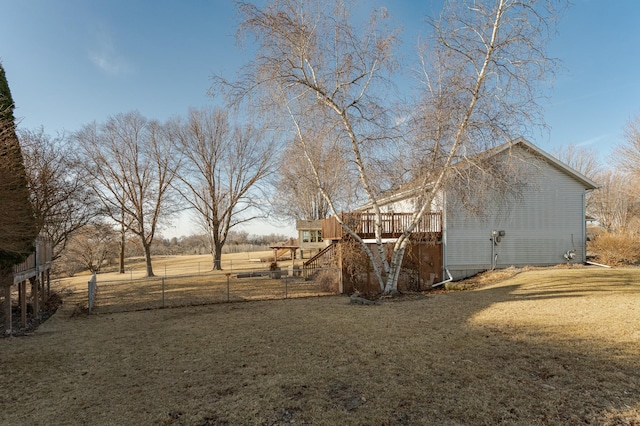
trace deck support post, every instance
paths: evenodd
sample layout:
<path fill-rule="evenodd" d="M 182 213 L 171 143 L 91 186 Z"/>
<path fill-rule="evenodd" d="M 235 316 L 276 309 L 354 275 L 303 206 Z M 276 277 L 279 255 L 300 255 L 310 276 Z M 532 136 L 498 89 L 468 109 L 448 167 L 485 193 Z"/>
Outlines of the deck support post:
<path fill-rule="evenodd" d="M 11 298 L 11 285 L 4 285 L 4 334 L 7 335 L 12 335 L 12 321 Z"/>
<path fill-rule="evenodd" d="M 39 318 L 39 305 L 38 288 L 37 281 L 35 277 L 30 277 L 29 280 L 31 284 L 31 295 L 33 312 L 33 316 L 37 318 L 38 316 Z"/>
<path fill-rule="evenodd" d="M 19 283 L 19 292 L 21 316 L 21 326 L 26 329 L 27 323 L 27 305 L 26 288 L 27 290 L 26 284 L 26 280 Z"/>

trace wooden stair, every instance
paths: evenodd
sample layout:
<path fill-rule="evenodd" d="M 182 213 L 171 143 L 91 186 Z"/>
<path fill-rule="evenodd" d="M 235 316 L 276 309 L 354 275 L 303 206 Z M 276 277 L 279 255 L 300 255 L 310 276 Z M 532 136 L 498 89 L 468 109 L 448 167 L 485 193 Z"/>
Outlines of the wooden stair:
<path fill-rule="evenodd" d="M 316 270 L 325 267 L 331 263 L 335 258 L 337 248 L 337 244 L 338 243 L 334 242 L 323 249 L 315 255 L 308 260 L 303 263 L 303 276 L 306 278 L 313 274 Z"/>

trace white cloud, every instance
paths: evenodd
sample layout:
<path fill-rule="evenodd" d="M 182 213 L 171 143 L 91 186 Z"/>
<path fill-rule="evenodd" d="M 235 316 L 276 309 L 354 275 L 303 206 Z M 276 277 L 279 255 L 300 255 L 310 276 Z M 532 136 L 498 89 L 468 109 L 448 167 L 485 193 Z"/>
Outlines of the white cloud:
<path fill-rule="evenodd" d="M 611 138 L 609 134 L 605 134 L 592 138 L 588 139 L 575 143 L 576 146 L 587 146 L 595 144 L 603 140 Z"/>
<path fill-rule="evenodd" d="M 125 57 L 121 55 L 113 42 L 112 38 L 104 29 L 99 31 L 97 38 L 96 47 L 90 50 L 89 57 L 92 63 L 102 71 L 110 75 L 119 75 L 131 73 L 133 69 Z"/>

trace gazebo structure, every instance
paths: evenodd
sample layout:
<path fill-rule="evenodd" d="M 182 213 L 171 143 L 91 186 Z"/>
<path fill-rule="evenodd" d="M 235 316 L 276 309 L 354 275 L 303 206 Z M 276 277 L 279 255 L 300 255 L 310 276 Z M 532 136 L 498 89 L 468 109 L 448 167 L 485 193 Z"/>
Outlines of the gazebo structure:
<path fill-rule="evenodd" d="M 274 256 L 274 262 L 277 266 L 277 261 L 279 256 L 281 256 L 281 252 L 289 250 L 291 257 L 292 266 L 295 264 L 296 252 L 300 247 L 292 237 L 288 242 L 283 243 L 271 246 L 269 247 L 273 250 Z"/>

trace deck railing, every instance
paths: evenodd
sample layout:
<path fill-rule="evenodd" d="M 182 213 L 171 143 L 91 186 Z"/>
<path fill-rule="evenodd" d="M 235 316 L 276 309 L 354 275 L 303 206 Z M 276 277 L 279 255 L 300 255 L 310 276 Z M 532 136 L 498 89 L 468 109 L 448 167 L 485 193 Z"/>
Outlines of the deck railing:
<path fill-rule="evenodd" d="M 35 252 L 28 256 L 22 263 L 18 264 L 13 267 L 14 279 L 14 284 L 38 275 L 43 270 L 50 269 L 52 258 L 52 245 L 51 240 L 45 237 L 38 236 L 35 242 L 36 248 Z"/>
<path fill-rule="evenodd" d="M 357 233 L 362 238 L 375 238 L 376 224 L 376 213 L 362 212 L 341 213 L 340 220 Z M 381 213 L 381 238 L 397 238 L 408 228 L 413 216 L 411 213 Z M 420 220 L 412 232 L 412 236 L 420 238 L 439 238 L 442 233 L 442 212 L 431 212 L 425 214 Z M 340 240 L 346 234 L 336 216 L 322 220 L 322 231 L 323 239 Z"/>

